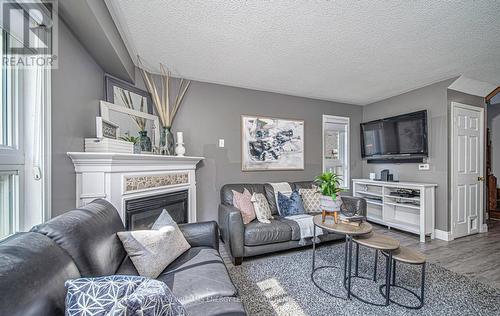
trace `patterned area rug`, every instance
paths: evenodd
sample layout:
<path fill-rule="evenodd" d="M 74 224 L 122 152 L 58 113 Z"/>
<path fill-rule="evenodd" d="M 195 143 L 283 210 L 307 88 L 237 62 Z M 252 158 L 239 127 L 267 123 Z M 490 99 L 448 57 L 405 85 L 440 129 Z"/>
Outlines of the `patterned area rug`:
<path fill-rule="evenodd" d="M 249 315 L 421 315 L 500 315 L 500 291 L 433 264 L 427 264 L 425 295 L 425 306 L 419 310 L 409 309 L 392 304 L 387 307 L 372 306 L 353 299 L 334 298 L 316 287 L 311 280 L 312 258 L 312 250 L 308 248 L 261 257 L 245 261 L 239 266 L 227 265 L 233 281 L 236 285 Z M 352 292 L 374 303 L 383 303 L 384 299 L 379 292 L 379 286 L 385 282 L 385 258 L 379 256 L 378 282 L 362 279 L 353 279 Z M 326 291 L 337 296 L 346 295 L 342 283 L 343 268 L 319 269 L 314 275 L 314 281 Z M 316 250 L 316 267 L 326 265 L 343 266 L 344 246 L 340 243 L 323 245 Z M 397 284 L 411 288 L 419 294 L 420 276 L 420 267 L 400 264 L 397 268 Z M 373 275 L 374 252 L 360 246 L 360 274 L 368 276 Z M 406 305 L 418 305 L 417 299 L 404 291 L 396 289 L 391 292 L 391 298 Z"/>

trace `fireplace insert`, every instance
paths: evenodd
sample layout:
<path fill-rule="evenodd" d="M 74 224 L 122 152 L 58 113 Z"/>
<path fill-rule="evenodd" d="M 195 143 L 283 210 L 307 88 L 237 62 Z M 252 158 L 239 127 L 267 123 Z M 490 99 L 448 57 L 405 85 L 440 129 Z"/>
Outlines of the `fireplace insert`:
<path fill-rule="evenodd" d="M 188 219 L 188 190 L 174 192 L 129 200 L 125 202 L 126 220 L 126 230 L 143 230 L 150 229 L 155 221 L 164 209 L 167 211 L 176 223 L 187 223 Z"/>

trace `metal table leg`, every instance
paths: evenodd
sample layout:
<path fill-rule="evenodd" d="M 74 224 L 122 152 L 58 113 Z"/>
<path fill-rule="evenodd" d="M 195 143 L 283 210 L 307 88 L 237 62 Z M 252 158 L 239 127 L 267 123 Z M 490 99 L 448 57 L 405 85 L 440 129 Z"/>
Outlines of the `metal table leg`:
<path fill-rule="evenodd" d="M 347 234 L 345 238 L 344 261 L 344 272 L 343 279 L 345 283 L 347 272 L 347 267 L 348 249 L 348 237 Z"/>
<path fill-rule="evenodd" d="M 395 285 L 396 283 L 396 260 L 393 260 L 392 269 L 392 284 Z"/>
<path fill-rule="evenodd" d="M 399 306 L 404 307 L 410 309 L 418 309 L 422 308 L 424 304 L 425 284 L 425 271 L 426 263 L 421 264 L 417 264 L 422 266 L 421 271 L 422 275 L 421 276 L 421 283 L 420 296 L 414 291 L 406 287 L 400 285 L 396 285 L 395 279 L 396 275 L 395 270 L 392 271 L 392 284 L 384 284 L 380 285 L 379 290 L 381 294 L 386 299 L 386 303 L 388 301 Z M 419 304 L 415 306 L 411 306 L 400 303 L 390 299 L 390 291 L 387 291 L 388 287 L 389 289 L 392 287 L 399 288 L 413 295 L 419 302 Z M 394 270 L 395 265 L 391 264 Z M 393 263 L 396 261 L 391 259 Z M 389 258 L 390 253 L 387 257 Z M 384 290 L 385 287 L 385 292 Z"/>
<path fill-rule="evenodd" d="M 348 263 L 347 267 L 348 271 L 348 278 L 347 283 L 348 281 L 347 292 L 347 299 L 350 299 L 351 295 L 351 278 L 352 258 L 352 238 L 351 236 L 347 236 L 348 244 L 348 248 L 347 259 Z"/>
<path fill-rule="evenodd" d="M 422 265 L 422 269 L 421 284 L 421 293 L 420 300 L 421 306 L 420 304 L 421 308 L 424 304 L 425 285 L 425 276 L 426 264 L 425 261 Z"/>
<path fill-rule="evenodd" d="M 392 258 L 392 252 L 391 250 L 388 254 L 386 261 L 386 302 L 385 304 L 387 307 L 390 303 L 390 282 L 391 278 Z"/>
<path fill-rule="evenodd" d="M 344 295 L 341 296 L 333 294 L 324 289 L 319 285 L 316 282 L 314 278 L 314 273 L 319 270 L 321 269 L 332 268 L 340 269 L 340 267 L 331 265 L 327 265 L 318 267 L 317 268 L 315 264 L 316 250 L 316 225 L 314 225 L 313 230 L 313 237 L 312 244 L 313 248 L 312 259 L 312 266 L 311 279 L 314 285 L 323 292 L 331 296 L 336 298 L 345 299 Z M 346 264 L 347 256 L 345 256 L 344 269 L 344 279 L 345 281 L 346 271 Z M 347 242 L 346 244 L 346 250 L 347 248 Z"/>
<path fill-rule="evenodd" d="M 314 273 L 315 267 L 315 260 L 316 242 L 316 225 L 313 225 L 313 238 L 312 243 L 313 247 L 312 262 L 312 273 Z"/>
<path fill-rule="evenodd" d="M 359 244 L 356 243 L 356 253 L 355 270 L 355 276 L 358 276 L 359 259 Z"/>
<path fill-rule="evenodd" d="M 360 278 L 370 280 L 372 280 L 372 276 L 368 277 L 356 274 L 351 276 L 352 252 L 352 245 L 353 241 L 350 235 L 346 242 L 346 254 L 347 268 L 348 272 L 344 280 L 344 286 L 348 293 L 348 300 L 351 296 L 362 302 L 368 304 L 375 306 L 388 306 L 386 295 L 381 295 L 385 299 L 383 303 L 376 303 L 368 301 L 354 293 L 351 292 L 351 278 Z M 390 262 L 388 257 L 386 265 L 386 284 L 390 284 L 391 276 L 391 271 L 392 271 Z M 378 252 L 376 249 L 375 265 L 374 270 L 373 281 L 376 282 L 376 276 L 377 272 L 376 267 L 378 259 Z M 356 255 L 359 255 L 359 250 L 356 248 Z M 389 255 L 392 261 L 392 251 Z M 356 258 L 356 266 L 359 262 Z M 356 244 L 357 248 L 360 245 Z"/>

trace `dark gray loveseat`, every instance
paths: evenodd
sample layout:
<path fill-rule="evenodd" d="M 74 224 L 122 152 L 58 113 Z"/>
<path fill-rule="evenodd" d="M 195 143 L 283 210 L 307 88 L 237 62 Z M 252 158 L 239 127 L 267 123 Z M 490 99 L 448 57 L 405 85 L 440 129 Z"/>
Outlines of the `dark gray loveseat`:
<path fill-rule="evenodd" d="M 296 222 L 283 218 L 279 218 L 273 187 L 269 184 L 226 184 L 221 189 L 221 202 L 219 206 L 218 216 L 222 240 L 223 240 L 230 254 L 235 265 L 241 264 L 242 258 L 304 246 L 299 244 L 300 238 L 300 229 Z M 265 195 L 275 219 L 271 220 L 271 224 L 261 223 L 255 220 L 244 226 L 240 211 L 233 206 L 233 195 L 232 190 L 239 192 L 243 192 L 246 187 L 252 193 L 257 192 Z M 366 200 L 354 197 L 342 196 L 344 202 L 353 203 L 361 214 L 366 214 Z M 312 188 L 313 182 L 308 181 L 290 183 L 292 190 L 303 188 Z M 344 236 L 333 234 L 319 236 L 322 242 L 344 238 Z M 306 245 L 311 244 L 311 240 L 307 239 Z"/>
<path fill-rule="evenodd" d="M 84 207 L 70 211 L 34 228 L 29 233 L 19 233 L 0 241 L 0 315 L 40 316 L 64 315 L 65 299 L 66 292 L 64 282 L 69 279 L 119 274 L 137 275 L 137 271 L 125 251 L 115 232 L 126 230 L 117 212 L 111 204 L 103 200 L 97 200 Z M 189 315 L 246 315 L 244 308 L 237 296 L 237 292 L 218 251 L 218 226 L 214 221 L 179 225 L 191 247 L 164 270 L 158 278 L 166 284 L 185 306 Z"/>

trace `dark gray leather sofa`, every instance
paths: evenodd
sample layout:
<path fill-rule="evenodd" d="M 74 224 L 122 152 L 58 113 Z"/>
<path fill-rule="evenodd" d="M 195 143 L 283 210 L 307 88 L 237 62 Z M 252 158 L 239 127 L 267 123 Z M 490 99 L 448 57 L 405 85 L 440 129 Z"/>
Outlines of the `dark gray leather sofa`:
<path fill-rule="evenodd" d="M 296 222 L 283 218 L 279 218 L 273 187 L 269 184 L 226 184 L 221 189 L 221 201 L 218 212 L 218 217 L 222 239 L 231 255 L 234 264 L 237 265 L 241 264 L 242 258 L 305 246 L 299 245 L 300 237 L 300 229 Z M 242 192 L 246 188 L 252 193 L 263 193 L 266 197 L 272 212 L 275 219 L 271 220 L 271 224 L 261 223 L 255 220 L 244 226 L 240 211 L 233 206 L 233 196 L 232 189 L 238 192 Z M 343 203 L 354 203 L 360 214 L 366 214 L 366 200 L 354 197 L 342 196 Z M 311 181 L 289 183 L 292 189 L 308 188 L 312 188 L 313 182 Z M 318 236 L 322 242 L 341 239 L 345 236 L 334 234 Z M 310 239 L 306 241 L 306 245 L 312 244 Z"/>
<path fill-rule="evenodd" d="M 117 274 L 137 275 L 137 271 L 128 257 L 115 232 L 125 230 L 119 215 L 111 204 L 103 200 L 97 200 L 84 207 L 67 212 L 43 224 L 33 227 L 30 232 L 16 234 L 0 241 L 0 315 L 19 316 L 42 315 L 64 315 L 64 306 L 66 293 L 64 282 L 69 279 Z M 237 291 L 218 252 L 219 240 L 218 227 L 216 221 L 179 225 L 191 247 L 164 270 L 158 279 L 166 283 L 184 305 L 189 315 L 246 315 L 244 308 L 237 296 Z"/>

